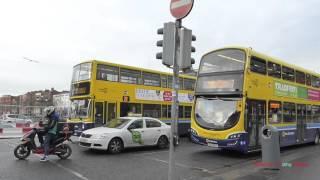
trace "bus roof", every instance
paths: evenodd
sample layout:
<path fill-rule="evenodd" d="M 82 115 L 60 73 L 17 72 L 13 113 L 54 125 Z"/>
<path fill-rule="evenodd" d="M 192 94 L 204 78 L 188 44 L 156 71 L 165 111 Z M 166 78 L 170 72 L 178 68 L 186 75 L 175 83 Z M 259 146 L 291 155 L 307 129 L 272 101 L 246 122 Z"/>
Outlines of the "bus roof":
<path fill-rule="evenodd" d="M 120 67 L 129 69 L 145 71 L 145 72 L 156 73 L 168 75 L 172 75 L 172 73 L 170 73 L 154 70 L 150 69 L 142 68 L 131 66 L 121 64 L 113 63 L 105 61 L 99 60 L 86 60 L 88 61 L 84 61 L 74 66 L 76 66 L 80 64 L 94 62 L 96 63 L 108 65 Z M 187 75 L 182 75 L 184 74 L 178 76 L 185 78 L 196 79 L 196 77 L 195 76 Z"/>
<path fill-rule="evenodd" d="M 210 51 L 202 56 L 202 57 L 215 51 L 226 49 L 239 49 L 245 51 L 245 52 L 255 56 L 262 59 L 283 65 L 289 67 L 290 67 L 296 70 L 310 74 L 316 76 L 320 77 L 320 74 L 310 70 L 308 70 L 304 68 L 291 64 L 277 58 L 261 53 L 254 50 L 250 47 L 236 46 L 228 46 L 226 47 L 213 50 Z"/>

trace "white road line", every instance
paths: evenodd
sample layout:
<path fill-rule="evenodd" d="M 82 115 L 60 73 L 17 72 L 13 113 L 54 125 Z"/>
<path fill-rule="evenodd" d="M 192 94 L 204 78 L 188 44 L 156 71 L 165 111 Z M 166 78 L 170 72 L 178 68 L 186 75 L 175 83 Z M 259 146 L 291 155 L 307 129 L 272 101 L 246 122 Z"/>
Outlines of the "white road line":
<path fill-rule="evenodd" d="M 77 177 L 82 180 L 89 180 L 88 178 L 81 174 L 75 171 L 60 164 L 56 162 L 50 161 L 48 161 L 48 162 L 53 164 L 62 169 Z M 7 141 L 7 143 L 10 147 L 14 148 L 20 143 L 11 143 Z M 38 154 L 31 154 L 34 156 L 41 158 L 42 156 Z"/>
<path fill-rule="evenodd" d="M 216 173 L 215 171 L 211 171 L 205 168 L 197 167 L 190 166 L 180 163 L 176 163 L 175 162 L 176 166 L 188 169 L 195 169 L 203 172 L 212 174 Z M 147 159 L 155 161 L 168 165 L 170 163 L 167 161 L 156 158 L 145 158 Z"/>

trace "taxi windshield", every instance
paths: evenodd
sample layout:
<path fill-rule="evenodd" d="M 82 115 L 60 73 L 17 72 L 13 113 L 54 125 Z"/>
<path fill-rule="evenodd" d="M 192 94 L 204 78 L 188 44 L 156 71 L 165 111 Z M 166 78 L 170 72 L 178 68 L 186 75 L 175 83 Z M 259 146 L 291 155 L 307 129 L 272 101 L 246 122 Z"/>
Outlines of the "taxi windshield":
<path fill-rule="evenodd" d="M 106 124 L 106 127 L 110 128 L 114 128 L 121 129 L 125 126 L 127 125 L 130 120 L 131 119 L 127 119 L 117 118 L 119 119 L 114 119 L 110 121 Z"/>

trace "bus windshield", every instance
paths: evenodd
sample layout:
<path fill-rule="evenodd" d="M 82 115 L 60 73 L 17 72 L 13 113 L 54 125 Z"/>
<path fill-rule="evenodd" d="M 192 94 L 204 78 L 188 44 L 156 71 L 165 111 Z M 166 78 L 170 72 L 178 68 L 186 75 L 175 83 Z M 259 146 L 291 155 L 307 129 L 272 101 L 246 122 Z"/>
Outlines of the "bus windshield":
<path fill-rule="evenodd" d="M 233 49 L 228 49 L 224 50 L 220 50 L 206 55 L 202 58 L 199 71 L 199 74 L 207 73 L 220 72 L 233 71 L 244 70 L 245 54 L 245 52 L 241 50 Z"/>
<path fill-rule="evenodd" d="M 71 113 L 70 111 L 71 118 L 86 118 L 90 117 L 90 107 L 91 101 L 87 99 L 82 99 L 84 100 L 73 100 L 71 103 Z"/>
<path fill-rule="evenodd" d="M 198 124 L 204 128 L 214 130 L 223 130 L 228 129 L 234 126 L 235 126 L 238 121 L 240 116 L 240 112 L 239 111 L 238 112 L 236 107 L 237 103 L 240 99 L 230 99 L 232 98 L 224 99 L 218 99 L 214 98 L 212 99 L 201 97 L 200 97 L 196 99 L 195 110 L 195 118 Z"/>
<path fill-rule="evenodd" d="M 91 63 L 85 63 L 81 64 L 74 66 L 73 71 L 72 82 L 76 82 L 80 81 L 89 80 L 91 76 Z"/>

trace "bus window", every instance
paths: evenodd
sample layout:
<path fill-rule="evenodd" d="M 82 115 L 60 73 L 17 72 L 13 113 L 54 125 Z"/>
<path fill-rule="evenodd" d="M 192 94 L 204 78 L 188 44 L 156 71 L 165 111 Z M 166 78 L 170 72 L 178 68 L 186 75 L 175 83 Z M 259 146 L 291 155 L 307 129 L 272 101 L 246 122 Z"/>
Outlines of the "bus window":
<path fill-rule="evenodd" d="M 274 63 L 269 61 L 268 64 L 268 75 L 273 77 L 280 78 L 281 78 L 281 65 Z"/>
<path fill-rule="evenodd" d="M 160 74 L 151 73 L 147 72 L 142 72 L 143 85 L 150 86 L 155 86 L 160 87 Z"/>
<path fill-rule="evenodd" d="M 143 116 L 147 117 L 160 118 L 161 110 L 161 105 L 159 104 L 143 104 Z"/>
<path fill-rule="evenodd" d="M 167 118 L 167 113 L 168 113 L 167 109 L 167 105 L 162 105 L 162 116 L 160 117 L 165 118 Z"/>
<path fill-rule="evenodd" d="M 105 65 L 98 64 L 97 69 L 97 80 L 101 80 L 117 82 L 119 78 L 118 79 L 119 73 L 119 69 L 120 68 L 116 67 Z"/>
<path fill-rule="evenodd" d="M 136 70 L 124 69 L 121 68 L 120 71 L 120 82 L 132 84 L 141 84 L 141 72 Z"/>
<path fill-rule="evenodd" d="M 295 81 L 295 74 L 294 76 L 295 72 L 294 69 L 284 66 L 282 66 L 282 78 L 285 80 L 291 81 Z"/>
<path fill-rule="evenodd" d="M 167 76 L 166 75 L 162 75 L 161 78 L 161 87 L 166 88 L 167 88 Z"/>
<path fill-rule="evenodd" d="M 180 118 L 184 118 L 183 115 L 184 117 L 183 106 L 179 106 L 179 111 L 178 115 L 179 113 L 178 117 Z"/>
<path fill-rule="evenodd" d="M 285 123 L 296 122 L 296 108 L 294 103 L 284 102 L 283 105 L 283 122 Z"/>
<path fill-rule="evenodd" d="M 298 71 L 296 71 L 296 82 L 304 85 L 305 83 L 305 73 Z"/>
<path fill-rule="evenodd" d="M 320 106 L 312 106 L 312 119 L 314 123 L 318 122 L 316 123 L 320 122 Z"/>
<path fill-rule="evenodd" d="M 297 104 L 297 118 L 298 122 L 300 121 L 305 122 L 306 118 L 306 105 L 302 104 Z"/>
<path fill-rule="evenodd" d="M 171 109 L 172 111 L 171 105 L 168 105 L 168 118 L 171 118 Z"/>
<path fill-rule="evenodd" d="M 76 65 L 73 70 L 73 75 L 72 82 L 74 82 L 88 80 L 91 78 L 91 63 L 84 63 L 82 64 Z"/>
<path fill-rule="evenodd" d="M 277 123 L 281 123 L 281 114 L 282 116 L 281 108 L 282 110 L 281 106 L 281 102 L 271 101 L 269 101 L 269 105 L 268 116 L 269 123 L 273 123 L 271 124 Z"/>
<path fill-rule="evenodd" d="M 184 109 L 184 114 L 185 118 L 191 118 L 191 114 L 192 108 L 191 106 L 185 106 Z"/>
<path fill-rule="evenodd" d="M 179 78 L 179 89 L 182 90 L 183 88 L 183 83 L 184 85 L 183 81 L 183 78 Z"/>
<path fill-rule="evenodd" d="M 137 103 L 121 103 L 120 106 L 121 107 L 120 114 L 121 117 L 124 117 L 129 115 L 129 113 L 137 114 L 141 114 L 141 104 Z"/>
<path fill-rule="evenodd" d="M 225 49 L 206 54 L 202 59 L 199 68 L 199 74 L 213 73 L 217 72 L 238 71 L 243 71 L 244 69 L 244 64 L 246 56 L 244 51 L 235 49 Z"/>
<path fill-rule="evenodd" d="M 192 90 L 193 92 L 195 85 L 195 80 L 191 79 L 184 79 L 184 90 Z"/>
<path fill-rule="evenodd" d="M 311 86 L 311 75 L 310 74 L 306 74 L 306 84 L 309 86 Z"/>
<path fill-rule="evenodd" d="M 262 74 L 266 74 L 266 62 L 265 60 L 254 57 L 251 58 L 250 66 L 250 70 L 253 72 L 259 73 Z"/>
<path fill-rule="evenodd" d="M 314 76 L 312 76 L 311 79 L 311 85 L 312 87 L 316 87 L 316 88 L 320 87 L 320 79 L 318 77 Z"/>
<path fill-rule="evenodd" d="M 173 77 L 172 76 L 168 76 L 168 88 L 172 88 Z"/>
<path fill-rule="evenodd" d="M 312 106 L 311 105 L 307 105 L 307 111 L 306 109 L 307 118 L 307 122 L 310 123 L 312 122 Z"/>

